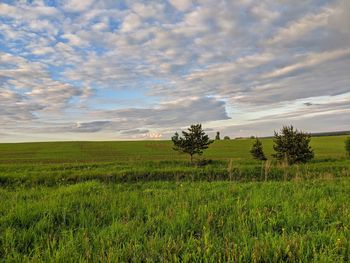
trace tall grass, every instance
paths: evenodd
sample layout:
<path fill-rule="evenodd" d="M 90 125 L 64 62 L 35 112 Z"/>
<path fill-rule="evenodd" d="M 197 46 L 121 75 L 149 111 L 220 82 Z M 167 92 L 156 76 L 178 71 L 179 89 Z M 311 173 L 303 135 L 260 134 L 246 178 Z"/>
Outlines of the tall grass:
<path fill-rule="evenodd" d="M 188 162 L 180 161 L 143 162 L 115 163 L 45 164 L 40 165 L 18 164 L 0 164 L 0 185 L 4 186 L 17 185 L 58 185 L 69 184 L 91 180 L 97 180 L 103 182 L 126 182 L 149 181 L 160 181 L 164 180 L 177 181 L 208 181 L 223 180 L 246 181 L 291 180 L 296 178 L 301 179 L 310 179 L 321 178 L 330 173 L 334 177 L 349 177 L 350 160 L 341 160 L 330 162 L 315 162 L 307 164 L 294 165 L 282 164 L 273 161 L 240 163 L 231 159 L 230 161 L 214 161 L 207 165 L 198 167 L 190 165 Z"/>
<path fill-rule="evenodd" d="M 331 180 L 249 183 L 219 182 L 162 182 L 127 184 L 105 184 L 93 181 L 68 186 L 0 189 L 0 261 L 9 262 L 149 262 L 196 262 L 345 262 L 349 260 L 350 250 L 350 210 L 349 203 L 350 179 Z"/>

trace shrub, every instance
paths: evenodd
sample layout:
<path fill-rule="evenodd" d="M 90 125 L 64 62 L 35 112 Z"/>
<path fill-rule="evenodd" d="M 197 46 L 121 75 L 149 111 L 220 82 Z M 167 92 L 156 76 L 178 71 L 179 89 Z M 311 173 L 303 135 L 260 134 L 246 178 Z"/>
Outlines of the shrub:
<path fill-rule="evenodd" d="M 348 157 L 350 157 L 350 137 L 348 137 L 345 142 L 345 149 Z"/>
<path fill-rule="evenodd" d="M 257 137 L 256 139 L 250 151 L 250 152 L 254 159 L 261 160 L 267 160 L 263 151 L 263 147 L 261 142 Z"/>
<path fill-rule="evenodd" d="M 224 136 L 224 140 L 230 140 L 230 137 L 228 136 Z"/>
<path fill-rule="evenodd" d="M 311 160 L 314 156 L 314 152 L 309 144 L 311 140 L 311 135 L 298 130 L 294 130 L 293 126 L 284 126 L 281 130 L 281 134 L 275 132 L 274 137 L 274 145 L 273 147 L 276 153 L 272 155 L 277 159 L 286 161 L 288 164 L 301 163 L 305 163 Z"/>

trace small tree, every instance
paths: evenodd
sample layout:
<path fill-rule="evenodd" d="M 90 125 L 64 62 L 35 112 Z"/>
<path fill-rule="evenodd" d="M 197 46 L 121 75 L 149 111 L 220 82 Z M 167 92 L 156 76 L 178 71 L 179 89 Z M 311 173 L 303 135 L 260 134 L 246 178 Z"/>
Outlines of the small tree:
<path fill-rule="evenodd" d="M 215 140 L 220 140 L 220 132 L 218 130 L 216 134 Z"/>
<path fill-rule="evenodd" d="M 274 137 L 274 145 L 273 147 L 276 153 L 272 156 L 279 160 L 286 160 L 289 164 L 300 163 L 304 163 L 310 161 L 314 156 L 314 152 L 309 144 L 311 140 L 311 135 L 298 130 L 294 130 L 293 126 L 284 126 L 281 130 L 281 134 L 275 132 Z"/>
<path fill-rule="evenodd" d="M 261 142 L 257 137 L 256 139 L 250 151 L 250 152 L 254 159 L 260 160 L 264 161 L 267 160 L 263 151 L 263 147 Z"/>
<path fill-rule="evenodd" d="M 224 140 L 230 140 L 230 137 L 228 136 L 224 136 Z"/>
<path fill-rule="evenodd" d="M 345 149 L 348 157 L 350 157 L 350 137 L 348 137 L 345 142 Z"/>
<path fill-rule="evenodd" d="M 190 155 L 190 160 L 192 164 L 193 161 L 193 155 L 196 154 L 200 155 L 204 152 L 202 151 L 208 148 L 208 146 L 214 141 L 209 139 L 208 135 L 206 135 L 202 128 L 201 124 L 196 124 L 198 125 L 191 125 L 189 129 L 188 127 L 188 132 L 184 131 L 182 131 L 182 137 L 176 132 L 172 138 L 173 143 L 174 145 L 173 149 L 180 152 L 185 153 Z"/>

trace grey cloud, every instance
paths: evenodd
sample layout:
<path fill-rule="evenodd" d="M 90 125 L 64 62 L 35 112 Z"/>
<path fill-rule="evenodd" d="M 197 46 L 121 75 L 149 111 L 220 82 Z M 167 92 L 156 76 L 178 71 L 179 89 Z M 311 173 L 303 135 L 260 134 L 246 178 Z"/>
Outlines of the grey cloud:
<path fill-rule="evenodd" d="M 299 129 L 303 130 L 307 132 L 329 132 L 334 131 L 349 130 L 350 114 L 350 109 L 349 109 L 342 112 L 328 113 L 321 115 L 303 117 L 295 118 L 274 119 L 270 120 L 268 119 L 257 122 L 252 122 L 248 124 L 239 125 L 234 125 L 221 129 L 221 134 L 226 134 L 232 137 L 247 136 L 251 135 L 262 136 L 273 136 L 273 131 L 279 131 L 282 126 L 287 125 L 292 125 Z"/>
<path fill-rule="evenodd" d="M 187 125 L 196 122 L 206 122 L 216 120 L 224 120 L 229 119 L 225 109 L 225 104 L 223 101 L 219 101 L 213 98 L 204 97 L 202 98 L 197 98 L 181 100 L 174 102 L 163 104 L 159 108 L 139 109 L 126 109 L 106 112 L 106 114 L 112 118 L 125 118 L 130 120 L 134 120 L 144 125 L 157 126 Z"/>
<path fill-rule="evenodd" d="M 150 132 L 148 129 L 133 129 L 135 130 L 131 130 L 121 131 L 122 136 L 123 135 L 133 135 L 146 134 Z"/>
<path fill-rule="evenodd" d="M 15 121 L 29 121 L 33 119 L 37 118 L 34 113 L 37 111 L 44 109 L 41 105 L 31 102 L 26 101 L 24 96 L 13 91 L 7 90 L 3 88 L 0 88 L 0 115 L 2 118 L 0 121 L 1 127 L 7 126 L 8 122 Z"/>
<path fill-rule="evenodd" d="M 225 120 L 229 119 L 225 110 L 225 103 L 212 98 L 195 98 L 168 103 L 164 103 L 159 108 L 150 108 L 138 109 L 134 108 L 109 111 L 101 111 L 90 113 L 90 118 L 101 119 L 106 119 L 103 121 L 82 121 L 71 123 L 68 122 L 59 124 L 47 123 L 45 127 L 38 127 L 37 131 L 63 132 L 86 133 L 94 133 L 104 131 L 115 132 L 124 135 L 131 135 L 144 134 L 151 130 L 160 128 L 167 129 L 175 126 L 178 127 L 187 126 L 194 123 L 204 122 L 216 120 Z"/>
<path fill-rule="evenodd" d="M 307 103 L 304 103 L 304 105 L 310 107 L 308 106 L 313 106 L 314 104 L 309 102 L 305 102 Z"/>
<path fill-rule="evenodd" d="M 95 121 L 91 122 L 83 122 L 81 123 L 79 122 L 69 127 L 70 128 L 66 127 L 65 126 L 64 131 L 75 132 L 89 132 L 87 133 L 93 132 L 97 132 L 109 126 L 110 126 L 111 122 L 109 121 Z"/>
<path fill-rule="evenodd" d="M 279 120 L 292 119 L 304 117 L 309 116 L 314 116 L 325 115 L 334 113 L 343 114 L 350 111 L 350 96 L 346 100 L 330 102 L 328 103 L 322 103 L 316 104 L 308 102 L 303 104 L 306 108 L 300 108 L 296 110 L 291 110 L 286 113 L 281 113 L 269 115 L 263 117 L 264 119 L 273 120 Z M 261 121 L 261 118 L 257 118 L 255 119 L 251 119 L 248 121 Z"/>

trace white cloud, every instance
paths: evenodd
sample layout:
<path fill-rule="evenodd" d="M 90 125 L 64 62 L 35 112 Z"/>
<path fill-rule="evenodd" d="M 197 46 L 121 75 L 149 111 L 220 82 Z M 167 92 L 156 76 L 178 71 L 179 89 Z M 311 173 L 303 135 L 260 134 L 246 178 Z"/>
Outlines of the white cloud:
<path fill-rule="evenodd" d="M 87 44 L 87 41 L 82 40 L 78 35 L 74 34 L 67 33 L 69 34 L 63 34 L 61 37 L 69 41 L 69 44 L 73 46 L 82 46 Z"/>
<path fill-rule="evenodd" d="M 94 1 L 92 0 L 65 0 L 63 4 L 63 8 L 67 11 L 72 12 L 80 12 L 85 10 L 89 7 L 91 6 Z"/>
<path fill-rule="evenodd" d="M 178 10 L 183 12 L 189 9 L 192 5 L 192 1 L 190 0 L 169 0 L 170 4 L 176 8 Z"/>
<path fill-rule="evenodd" d="M 136 29 L 141 25 L 141 21 L 140 17 L 136 14 L 134 13 L 130 13 L 132 14 L 127 15 L 124 19 L 121 30 L 123 31 L 121 32 L 130 32 Z"/>
<path fill-rule="evenodd" d="M 301 101 L 313 103 L 306 108 L 321 120 L 323 114 L 331 114 L 330 107 L 318 106 L 312 98 L 324 96 L 334 100 L 336 95 L 349 93 L 350 42 L 349 17 L 346 13 L 350 1 L 342 0 L 275 1 L 271 0 L 209 1 L 123 1 L 98 1 L 64 1 L 55 6 L 46 6 L 43 2 L 0 4 L 0 84 L 1 102 L 8 106 L 0 112 L 1 117 L 6 116 L 7 130 L 16 131 L 15 122 L 21 120 L 23 128 L 42 133 L 55 132 L 74 134 L 82 132 L 87 139 L 90 133 L 98 134 L 103 133 L 119 134 L 120 138 L 147 136 L 162 134 L 163 138 L 176 128 L 199 121 L 210 127 L 237 125 L 249 125 L 242 118 L 256 121 L 262 116 L 273 118 L 279 114 L 296 119 L 307 113 Z M 340 116 L 348 110 L 347 105 L 336 106 Z"/>

